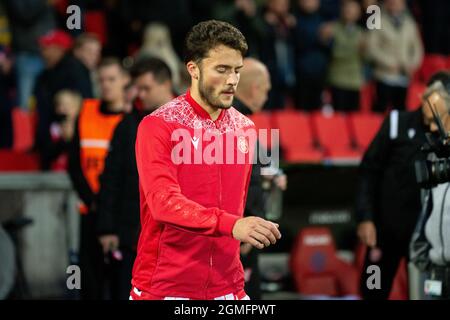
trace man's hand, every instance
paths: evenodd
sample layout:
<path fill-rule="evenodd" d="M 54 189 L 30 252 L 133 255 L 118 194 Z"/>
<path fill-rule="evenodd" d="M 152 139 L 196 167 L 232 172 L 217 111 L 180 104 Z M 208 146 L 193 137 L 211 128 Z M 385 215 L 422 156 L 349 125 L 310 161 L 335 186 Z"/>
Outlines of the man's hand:
<path fill-rule="evenodd" d="M 281 238 L 281 234 L 278 229 L 279 225 L 263 219 L 258 217 L 245 217 L 245 218 L 238 219 L 233 228 L 232 234 L 234 238 L 245 243 L 248 243 L 257 248 L 262 249 L 270 245 L 271 244 L 275 244 L 277 240 Z"/>
<path fill-rule="evenodd" d="M 274 179 L 275 185 L 283 191 L 285 191 L 287 188 L 287 176 L 284 174 L 283 174 L 276 176 Z"/>
<path fill-rule="evenodd" d="M 119 245 L 119 237 L 116 235 L 111 234 L 109 235 L 103 235 L 99 237 L 99 240 L 101 244 L 103 251 L 104 254 L 111 250 L 115 250 L 118 249 Z"/>
<path fill-rule="evenodd" d="M 372 248 L 376 246 L 377 239 L 376 238 L 376 228 L 373 222 L 371 221 L 364 221 L 366 222 L 361 222 L 358 226 L 357 230 L 357 234 L 361 242 L 366 245 Z"/>

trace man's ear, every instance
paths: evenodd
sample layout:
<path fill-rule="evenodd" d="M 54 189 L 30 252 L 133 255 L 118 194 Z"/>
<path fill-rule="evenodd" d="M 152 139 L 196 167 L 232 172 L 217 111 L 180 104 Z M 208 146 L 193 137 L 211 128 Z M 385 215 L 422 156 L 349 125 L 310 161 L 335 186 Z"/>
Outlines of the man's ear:
<path fill-rule="evenodd" d="M 191 78 L 198 80 L 199 78 L 199 69 L 198 65 L 194 62 L 193 61 L 189 61 L 186 65 L 188 73 L 190 74 Z"/>

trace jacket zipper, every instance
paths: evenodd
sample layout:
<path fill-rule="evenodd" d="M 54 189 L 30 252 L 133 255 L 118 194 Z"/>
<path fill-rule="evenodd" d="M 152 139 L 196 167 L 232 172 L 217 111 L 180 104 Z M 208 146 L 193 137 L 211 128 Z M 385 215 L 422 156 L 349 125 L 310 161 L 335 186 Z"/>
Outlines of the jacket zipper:
<path fill-rule="evenodd" d="M 440 238 L 442 246 L 442 250 L 441 255 L 443 263 L 446 264 L 447 262 L 445 258 L 445 246 L 444 239 L 443 224 L 444 212 L 444 208 L 446 196 L 450 186 L 450 184 L 448 184 L 445 190 L 444 195 L 442 200 L 441 209 L 440 222 Z"/>
<path fill-rule="evenodd" d="M 205 299 L 207 300 L 208 298 L 207 290 L 210 282 L 212 266 L 213 262 L 212 257 L 213 247 L 213 243 L 212 243 L 210 248 L 209 257 L 209 266 L 207 279 L 204 290 Z"/>

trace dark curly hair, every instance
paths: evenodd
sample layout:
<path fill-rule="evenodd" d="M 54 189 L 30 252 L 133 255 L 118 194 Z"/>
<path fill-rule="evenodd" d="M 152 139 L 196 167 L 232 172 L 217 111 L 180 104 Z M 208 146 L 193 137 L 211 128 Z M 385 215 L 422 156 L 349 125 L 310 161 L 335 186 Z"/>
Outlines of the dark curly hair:
<path fill-rule="evenodd" d="M 199 23 L 192 28 L 186 36 L 184 50 L 184 59 L 185 63 L 192 61 L 198 63 L 205 58 L 210 50 L 220 45 L 224 45 L 241 52 L 243 57 L 247 54 L 248 46 L 246 40 L 242 33 L 237 28 L 226 22 L 214 20 L 207 20 Z"/>

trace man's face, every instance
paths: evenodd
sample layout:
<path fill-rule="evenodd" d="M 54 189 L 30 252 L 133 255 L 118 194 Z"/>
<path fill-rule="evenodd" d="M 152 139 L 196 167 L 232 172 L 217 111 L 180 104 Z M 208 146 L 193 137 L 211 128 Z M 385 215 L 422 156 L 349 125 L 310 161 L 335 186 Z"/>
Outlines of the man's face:
<path fill-rule="evenodd" d="M 405 1 L 406 0 L 386 0 L 384 3 L 384 5 L 386 9 L 390 14 L 395 15 L 399 14 L 404 11 L 406 6 Z"/>
<path fill-rule="evenodd" d="M 45 62 L 46 66 L 50 68 L 56 65 L 62 59 L 64 55 L 66 50 L 56 45 L 47 45 L 49 46 L 45 46 L 41 47 L 41 54 Z"/>
<path fill-rule="evenodd" d="M 98 75 L 101 94 L 102 99 L 108 102 L 116 101 L 118 99 L 124 94 L 124 89 L 127 84 L 128 80 L 126 76 L 119 66 L 115 65 L 108 65 L 101 67 L 98 71 Z"/>
<path fill-rule="evenodd" d="M 435 109 L 436 113 L 440 118 L 446 132 L 450 132 L 450 117 L 447 106 L 445 101 L 439 93 L 435 92 L 428 97 L 428 100 Z M 433 114 L 427 102 L 423 100 L 423 107 L 422 107 L 425 125 L 429 126 L 430 132 L 438 132 L 438 127 L 435 121 L 434 122 Z"/>
<path fill-rule="evenodd" d="M 272 12 L 279 15 L 284 15 L 288 13 L 289 11 L 289 7 L 290 5 L 288 0 L 270 0 L 268 3 L 268 7 L 270 10 Z"/>
<path fill-rule="evenodd" d="M 298 3 L 299 6 L 304 12 L 309 13 L 313 13 L 317 11 L 319 9 L 320 5 L 320 1 L 318 0 L 299 0 Z"/>
<path fill-rule="evenodd" d="M 169 81 L 161 83 L 155 80 L 153 73 L 146 73 L 136 78 L 134 83 L 137 91 L 137 96 L 142 102 L 146 110 L 150 111 L 154 110 L 168 101 L 163 101 L 163 99 L 171 94 L 171 86 Z"/>
<path fill-rule="evenodd" d="M 341 14 L 344 21 L 351 23 L 356 22 L 360 18 L 361 12 L 359 3 L 355 1 L 348 1 L 343 5 Z"/>
<path fill-rule="evenodd" d="M 101 46 L 99 42 L 95 41 L 88 41 L 75 51 L 75 55 L 85 64 L 88 69 L 94 69 L 97 65 L 99 61 L 101 54 Z"/>
<path fill-rule="evenodd" d="M 198 66 L 199 68 L 199 93 L 202 99 L 211 107 L 216 108 L 226 109 L 231 106 L 240 77 L 240 70 L 243 65 L 243 58 L 240 52 L 231 48 L 221 45 L 210 50 L 208 56 L 202 60 Z"/>

